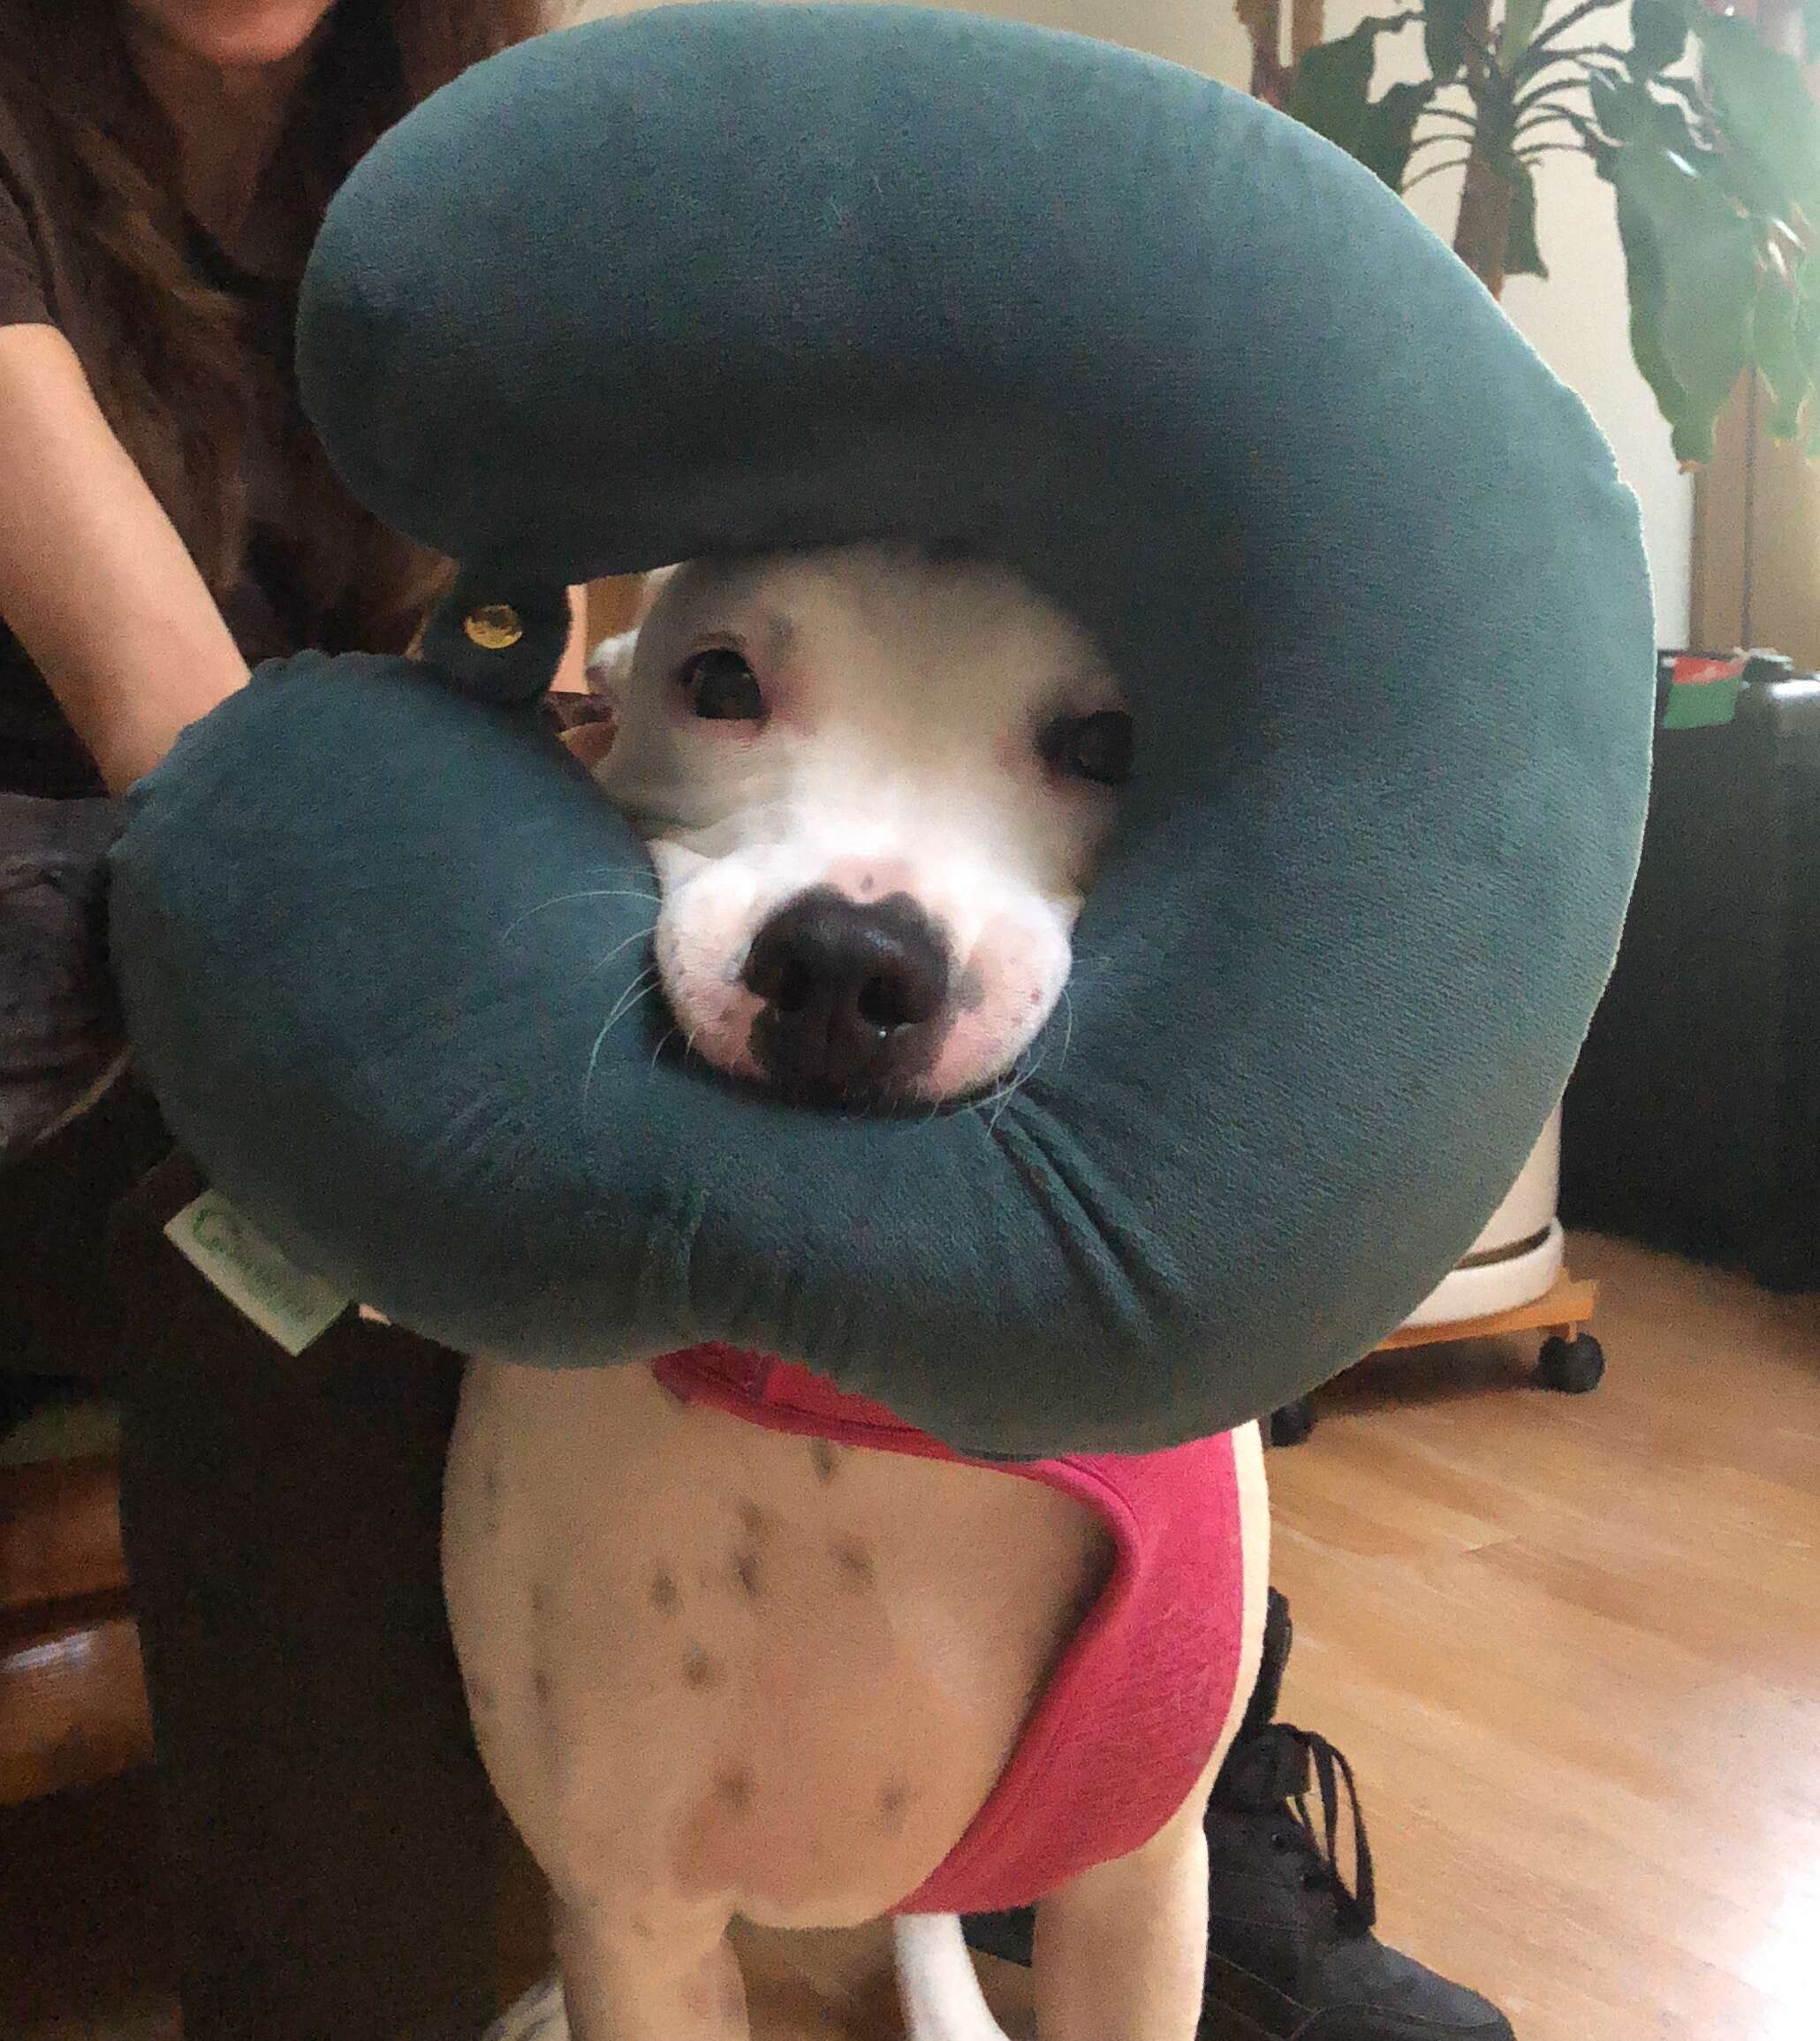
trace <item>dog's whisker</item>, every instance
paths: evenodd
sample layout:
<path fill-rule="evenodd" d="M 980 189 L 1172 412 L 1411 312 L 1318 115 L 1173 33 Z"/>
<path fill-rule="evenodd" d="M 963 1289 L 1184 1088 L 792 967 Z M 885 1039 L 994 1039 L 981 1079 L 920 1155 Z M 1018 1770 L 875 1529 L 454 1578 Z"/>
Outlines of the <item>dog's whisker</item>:
<path fill-rule="evenodd" d="M 1011 1081 L 1005 1089 L 988 1123 L 989 1134 L 995 1134 L 999 1121 L 1015 1094 L 1025 1086 L 1043 1066 L 1044 1055 L 1039 1052 L 1033 1059 L 1014 1069 Z"/>
<path fill-rule="evenodd" d="M 584 1104 L 590 1095 L 592 1081 L 602 1049 L 612 1027 L 657 987 L 658 978 L 655 968 L 641 972 L 623 992 L 603 1022 L 595 1040 L 588 1060 L 583 1091 Z"/>
<path fill-rule="evenodd" d="M 1021 1052 L 983 1094 L 968 1103 L 974 1111 L 989 1105 L 997 1099 L 1007 1088 L 1017 1081 L 1017 1074 L 1022 1060 Z"/>
<path fill-rule="evenodd" d="M 1060 989 L 1060 998 L 1065 1005 L 1065 1031 L 1063 1043 L 1058 1058 L 1058 1066 L 1065 1062 L 1072 1042 L 1074 1015 L 1073 1004 L 1068 986 L 1065 983 Z"/>
<path fill-rule="evenodd" d="M 655 1074 L 657 1063 L 669 1042 L 675 1038 L 681 1030 L 673 1024 L 659 1039 L 653 1051 L 648 1068 L 651 1074 Z M 686 1043 L 684 1054 L 687 1053 Z M 694 1040 L 692 1035 L 688 1040 Z"/>
<path fill-rule="evenodd" d="M 626 949 L 648 939 L 652 930 L 640 929 L 616 945 L 599 960 L 590 969 L 589 976 L 603 969 Z"/>
<path fill-rule="evenodd" d="M 626 988 L 607 1017 L 605 1027 L 610 1028 L 652 991 L 656 989 L 658 975 L 655 967 L 648 967 L 635 976 Z"/>
<path fill-rule="evenodd" d="M 578 892 L 556 897 L 524 912 L 513 920 L 504 930 L 502 939 L 509 939 L 524 922 L 557 907 L 583 900 L 626 899 L 641 901 L 654 907 L 662 907 L 661 898 L 654 892 L 623 889 L 595 889 Z"/>
<path fill-rule="evenodd" d="M 982 1118 L 997 1104 L 1016 1089 L 1019 1079 L 1014 1066 L 985 1092 L 966 1103 L 964 1110 Z M 989 1134 L 996 1125 L 996 1118 L 988 1122 Z"/>
<path fill-rule="evenodd" d="M 966 1102 L 966 1110 L 977 1114 L 982 1113 L 999 1098 L 1012 1080 L 1009 1072 L 993 1083 L 988 1090 Z"/>

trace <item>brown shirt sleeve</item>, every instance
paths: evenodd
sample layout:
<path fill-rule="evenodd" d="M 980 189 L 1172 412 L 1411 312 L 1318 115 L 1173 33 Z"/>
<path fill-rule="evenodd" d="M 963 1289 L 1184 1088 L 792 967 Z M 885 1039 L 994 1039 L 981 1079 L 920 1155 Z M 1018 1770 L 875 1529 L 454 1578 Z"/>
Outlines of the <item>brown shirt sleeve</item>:
<path fill-rule="evenodd" d="M 35 323 L 54 324 L 42 259 L 28 216 L 31 181 L 14 125 L 4 102 L 0 101 L 0 326 Z"/>

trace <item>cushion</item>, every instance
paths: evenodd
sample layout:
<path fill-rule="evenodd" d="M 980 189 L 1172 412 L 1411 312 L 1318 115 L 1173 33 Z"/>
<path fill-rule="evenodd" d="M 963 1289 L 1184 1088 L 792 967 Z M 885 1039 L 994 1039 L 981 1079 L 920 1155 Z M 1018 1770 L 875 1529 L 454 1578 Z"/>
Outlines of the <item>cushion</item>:
<path fill-rule="evenodd" d="M 1185 70 L 1073 36 L 912 8 L 700 4 L 549 35 L 472 70 L 383 139 L 333 203 L 307 272 L 299 338 L 303 397 L 339 472 L 378 514 L 464 565 L 422 663 L 307 655 L 263 668 L 138 785 L 114 867 L 112 942 L 135 1044 L 176 1131 L 224 1190 L 294 1256 L 396 1319 L 459 1347 L 550 1365 L 597 1365 L 712 1339 L 787 1354 L 973 1453 L 1149 1450 L 1232 1425 L 1298 1394 L 1371 1347 L 1470 1245 L 1558 1097 L 1612 957 L 1642 829 L 1653 682 L 1652 621 L 1636 512 L 1595 428 L 1469 275 L 1376 178 L 1287 118 Z M 560 585 L 714 550 L 906 536 L 987 547 L 1013 562 L 1099 635 L 1137 716 L 1138 759 L 1122 822 L 1079 926 L 1073 998 L 1008 1101 L 917 1117 L 848 1117 L 789 1107 L 682 1059 L 643 981 L 653 882 L 644 851 L 535 712 L 560 641 Z"/>

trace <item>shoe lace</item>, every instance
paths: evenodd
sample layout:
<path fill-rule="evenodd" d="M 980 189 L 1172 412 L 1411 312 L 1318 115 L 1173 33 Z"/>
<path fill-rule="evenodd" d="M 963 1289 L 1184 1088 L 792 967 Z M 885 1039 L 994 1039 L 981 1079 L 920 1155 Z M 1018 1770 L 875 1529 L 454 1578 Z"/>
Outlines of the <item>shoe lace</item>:
<path fill-rule="evenodd" d="M 1304 1882 L 1330 1890 L 1346 1931 L 1360 1934 L 1370 1931 L 1376 1922 L 1375 1879 L 1371 1855 L 1353 1770 L 1345 1756 L 1323 1735 L 1286 1723 L 1271 1723 L 1233 1748 L 1217 1785 L 1216 1800 L 1236 1811 L 1261 1813 L 1282 1809 L 1291 1816 L 1295 1828 L 1279 1836 L 1283 1847 L 1294 1848 L 1309 1861 Z M 1339 1866 L 1339 1835 L 1342 1794 L 1351 1817 L 1354 1875 L 1350 1885 Z M 1318 1790 L 1321 1819 L 1318 1827 L 1308 1806 L 1311 1790 Z"/>

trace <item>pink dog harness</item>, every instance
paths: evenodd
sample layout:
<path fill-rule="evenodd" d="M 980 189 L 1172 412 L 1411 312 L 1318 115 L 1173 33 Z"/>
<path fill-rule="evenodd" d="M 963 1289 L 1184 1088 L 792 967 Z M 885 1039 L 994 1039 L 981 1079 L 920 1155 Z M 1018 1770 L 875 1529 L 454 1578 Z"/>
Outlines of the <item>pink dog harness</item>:
<path fill-rule="evenodd" d="M 1152 1454 L 1077 1456 L 1006 1464 L 968 1461 L 876 1404 L 841 1392 L 803 1367 L 712 1344 L 664 1355 L 650 1364 L 656 1378 L 684 1400 L 702 1402 L 765 1428 L 867 1448 L 975 1465 L 1046 1484 L 1093 1507 L 1111 1533 L 1116 1554 L 1108 1582 L 1066 1647 L 997 1783 L 954 1849 L 922 1885 L 891 1910 L 899 1913 L 984 1912 L 1026 1905 L 1095 1864 L 1125 1855 L 1150 1839 L 1178 1810 L 1207 1764 L 1235 1695 L 1242 1618 L 1241 1524 L 1231 1434 Z"/>

